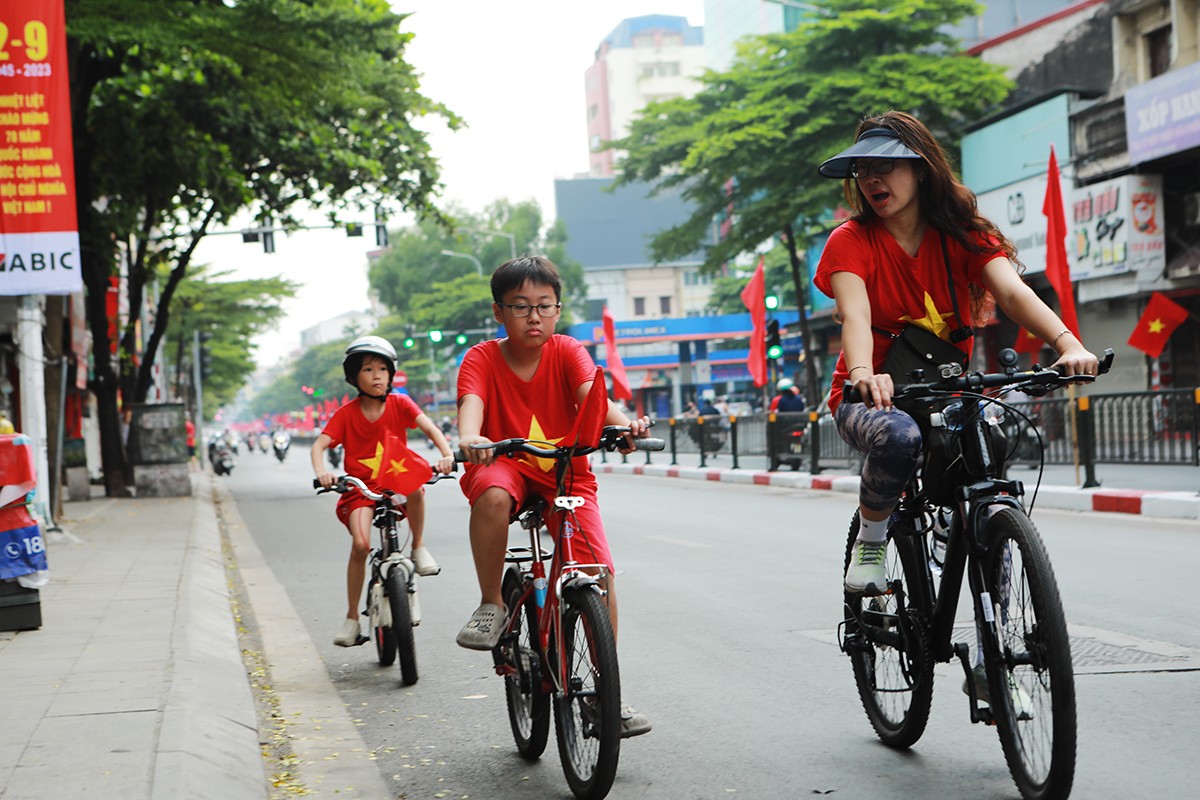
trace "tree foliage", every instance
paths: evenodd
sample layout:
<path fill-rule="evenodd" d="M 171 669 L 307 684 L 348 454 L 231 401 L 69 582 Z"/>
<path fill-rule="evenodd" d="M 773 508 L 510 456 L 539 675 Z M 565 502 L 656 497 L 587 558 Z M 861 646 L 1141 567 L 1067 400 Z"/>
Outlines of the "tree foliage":
<path fill-rule="evenodd" d="M 122 336 L 118 373 L 126 400 L 145 397 L 158 346 L 170 324 L 171 299 L 186 276 L 192 252 L 209 227 L 250 206 L 286 221 L 289 210 L 300 199 L 331 208 L 372 205 L 381 200 L 424 216 L 438 216 L 431 203 L 439 172 L 417 118 L 438 114 L 453 128 L 460 122 L 450 111 L 420 94 L 417 75 L 403 58 L 410 35 L 399 30 L 405 16 L 393 13 L 385 0 L 239 0 L 66 0 L 80 231 L 89 320 L 95 343 L 95 391 L 99 402 L 104 470 L 110 493 L 119 492 L 123 463 L 116 420 L 117 377 L 109 358 L 105 295 L 123 243 L 129 284 L 130 320 L 139 319 L 145 282 L 165 265 L 169 270 L 139 374 L 133 372 L 134 333 L 132 321 Z"/>

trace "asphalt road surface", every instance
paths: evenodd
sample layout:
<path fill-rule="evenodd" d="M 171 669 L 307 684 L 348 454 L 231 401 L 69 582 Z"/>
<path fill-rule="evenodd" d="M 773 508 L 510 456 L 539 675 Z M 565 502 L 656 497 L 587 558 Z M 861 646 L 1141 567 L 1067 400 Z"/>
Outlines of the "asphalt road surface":
<path fill-rule="evenodd" d="M 823 796 L 877 800 L 935 797 L 987 800 L 1018 797 L 993 729 L 970 723 L 958 665 L 938 665 L 932 718 L 923 739 L 908 752 L 891 751 L 877 742 L 858 701 L 849 664 L 835 646 L 844 538 L 854 499 L 849 495 L 606 474 L 600 478 L 604 516 L 617 567 L 621 616 L 620 663 L 625 699 L 646 713 L 655 725 L 651 734 L 623 742 L 613 798 L 769 798 Z M 570 798 L 553 739 L 539 762 L 525 762 L 515 752 L 506 715 L 502 681 L 492 671 L 490 654 L 459 649 L 453 638 L 479 602 L 466 532 L 468 507 L 456 483 L 442 482 L 428 491 L 427 543 L 444 568 L 440 576 L 420 580 L 424 622 L 416 631 L 421 680 L 412 687 L 400 687 L 398 667 L 379 668 L 372 645 L 342 649 L 331 644 L 343 616 L 348 535 L 334 517 L 335 496 L 313 493 L 307 450 L 297 448 L 282 465 L 269 454 L 244 455 L 227 481 L 243 520 L 304 625 L 293 635 L 310 637 L 389 787 L 404 798 Z M 1040 511 L 1034 515 L 1054 562 L 1072 631 L 1080 715 L 1075 798 L 1140 798 L 1193 795 L 1191 772 L 1200 739 L 1200 633 L 1191 592 L 1200 558 L 1200 524 L 1129 516 Z"/>

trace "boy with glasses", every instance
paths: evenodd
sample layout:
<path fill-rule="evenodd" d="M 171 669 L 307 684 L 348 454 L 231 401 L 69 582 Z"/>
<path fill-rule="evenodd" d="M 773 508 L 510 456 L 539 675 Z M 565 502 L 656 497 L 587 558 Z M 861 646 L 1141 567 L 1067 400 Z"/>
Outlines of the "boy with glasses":
<path fill-rule="evenodd" d="M 460 446 L 468 462 L 460 484 L 471 505 L 470 537 L 482 602 L 459 634 L 456 642 L 464 648 L 486 651 L 497 647 L 506 613 L 502 592 L 504 561 L 510 521 L 528 497 L 541 496 L 551 503 L 556 493 L 554 461 L 527 456 L 495 459 L 491 449 L 480 450 L 470 447 L 518 437 L 557 445 L 573 428 L 577 411 L 590 391 L 597 367 L 581 342 L 554 332 L 561 309 L 561 280 L 555 264 L 543 257 L 520 257 L 502 264 L 491 277 L 494 319 L 506 330 L 507 338 L 475 344 L 465 356 L 459 372 L 458 395 Z M 585 500 L 575 513 L 580 523 L 575 547 L 590 561 L 608 566 L 606 582 L 608 606 L 615 640 L 618 623 L 613 564 L 596 500 L 596 481 L 585 456 L 573 461 L 571 493 Z M 645 437 L 650 423 L 646 417 L 631 420 L 609 399 L 605 424 L 630 427 L 632 436 Z M 636 736 L 651 730 L 647 717 L 622 704 L 622 737 Z M 557 515 L 550 515 L 551 526 L 559 523 Z"/>

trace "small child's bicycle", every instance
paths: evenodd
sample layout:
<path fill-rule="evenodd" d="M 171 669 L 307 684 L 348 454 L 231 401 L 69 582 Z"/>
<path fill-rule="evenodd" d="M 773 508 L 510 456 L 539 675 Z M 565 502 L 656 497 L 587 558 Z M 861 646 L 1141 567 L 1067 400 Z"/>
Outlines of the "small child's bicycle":
<path fill-rule="evenodd" d="M 319 494 L 329 492 L 343 493 L 356 489 L 375 503 L 372 525 L 379 531 L 379 546 L 370 553 L 370 578 L 367 589 L 367 613 L 380 665 L 391 666 L 399 655 L 402 685 L 412 685 L 418 681 L 418 673 L 413 628 L 419 625 L 421 616 L 416 583 L 416 571 L 412 560 L 404 551 L 398 532 L 399 523 L 405 518 L 404 496 L 386 490 L 377 494 L 358 478 L 343 474 L 331 488 L 325 490 L 316 479 L 312 484 Z M 427 485 L 452 477 L 435 473 Z M 360 637 L 359 645 L 365 643 L 369 637 Z"/>
<path fill-rule="evenodd" d="M 571 543 L 579 528 L 575 513 L 584 498 L 568 496 L 571 459 L 599 450 L 616 451 L 629 427 L 605 426 L 596 446 L 557 447 L 551 443 L 516 438 L 476 447 L 511 457 L 521 453 L 555 460 L 557 490 L 552 507 L 540 498 L 527 503 L 513 518 L 530 534 L 530 547 L 508 547 L 503 588 L 507 614 L 499 644 L 493 651 L 496 674 L 504 676 L 509 720 L 519 754 L 530 761 L 539 758 L 547 745 L 551 701 L 554 708 L 558 747 L 566 780 L 576 797 L 594 800 L 606 797 L 614 781 L 619 757 L 621 716 L 621 692 L 616 646 L 604 597 L 605 564 L 577 563 Z M 544 552 L 541 536 L 548 514 L 561 515 L 560 533 L 552 553 Z M 665 443 L 661 439 L 634 439 L 639 450 L 663 450 Z"/>

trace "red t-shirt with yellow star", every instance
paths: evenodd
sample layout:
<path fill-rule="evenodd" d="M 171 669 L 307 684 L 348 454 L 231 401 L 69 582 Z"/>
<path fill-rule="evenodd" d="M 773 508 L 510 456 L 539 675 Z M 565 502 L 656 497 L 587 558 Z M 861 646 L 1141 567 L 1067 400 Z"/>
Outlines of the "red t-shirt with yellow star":
<path fill-rule="evenodd" d="M 925 328 L 948 342 L 950 330 L 972 324 L 969 284 L 982 285 L 983 266 L 1004 252 L 980 235 L 976 239 L 984 249 L 981 253 L 970 252 L 951 236 L 945 236 L 946 253 L 952 268 L 961 320 L 954 315 L 939 232 L 931 226 L 927 226 L 916 256 L 909 256 L 878 220 L 850 220 L 835 229 L 830 235 L 821 257 L 814 280 L 815 287 L 832 298 L 831 275 L 844 270 L 860 276 L 865 283 L 871 308 L 874 343 L 872 370 L 879 370 L 893 341 L 878 330 L 898 334 L 907 322 Z M 840 402 L 843 382 L 849 377 L 844 351 L 837 360 L 829 404 L 832 412 Z M 955 344 L 966 354 L 971 354 L 973 337 Z"/>
<path fill-rule="evenodd" d="M 359 478 L 374 490 L 379 490 L 378 480 L 385 438 L 389 433 L 406 439 L 406 430 L 416 427 L 416 421 L 423 411 L 409 396 L 392 393 L 387 396 L 383 413 L 376 421 L 372 422 L 366 418 L 361 409 L 361 397 L 338 409 L 322 431 L 332 440 L 331 446 L 342 444 L 344 448 L 344 467 L 346 474 Z"/>
<path fill-rule="evenodd" d="M 465 356 L 459 371 L 457 394 L 460 401 L 465 395 L 477 395 L 484 403 L 484 413 L 481 434 L 493 441 L 517 437 L 557 444 L 572 432 L 577 414 L 576 393 L 583 384 L 595 378 L 596 366 L 584 346 L 572 337 L 556 334 L 542 347 L 540 361 L 532 379 L 526 382 L 517 376 L 505 360 L 497 340 L 486 341 L 472 347 Z M 553 460 L 523 455 L 515 459 L 521 466 L 523 475 L 553 489 L 555 478 Z M 578 478 L 589 471 L 586 456 L 575 459 L 574 473 Z"/>

